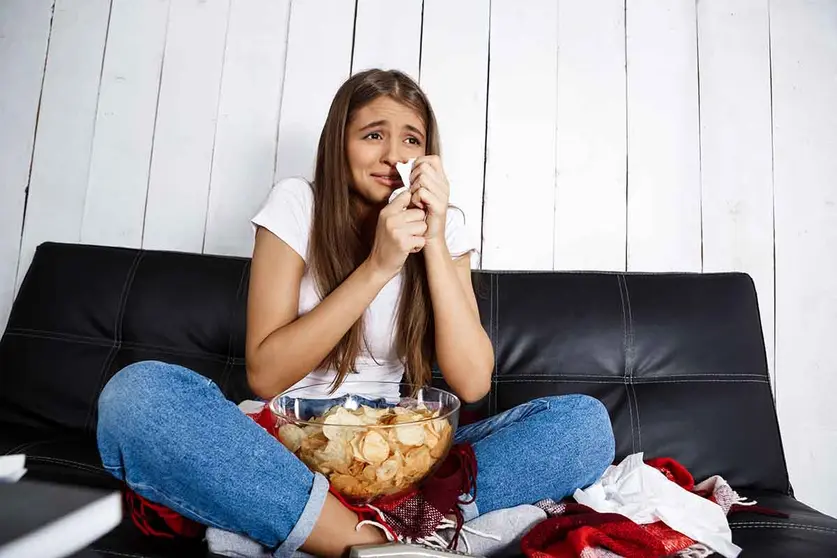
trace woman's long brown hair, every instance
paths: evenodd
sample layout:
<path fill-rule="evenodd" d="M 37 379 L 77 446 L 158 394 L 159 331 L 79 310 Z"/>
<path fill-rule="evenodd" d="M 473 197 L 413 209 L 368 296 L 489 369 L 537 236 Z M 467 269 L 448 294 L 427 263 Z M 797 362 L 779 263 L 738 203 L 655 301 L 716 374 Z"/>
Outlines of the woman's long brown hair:
<path fill-rule="evenodd" d="M 319 141 L 313 187 L 314 193 L 313 222 L 308 256 L 313 278 L 323 298 L 336 289 L 369 255 L 371 248 L 363 239 L 356 207 L 350 187 L 351 174 L 346 153 L 345 128 L 357 110 L 381 96 L 386 96 L 413 109 L 424 122 L 426 134 L 425 150 L 428 155 L 439 154 L 438 127 L 429 101 L 416 83 L 403 73 L 396 71 L 369 70 L 353 76 L 340 87 L 332 103 Z M 395 335 L 397 356 L 404 363 L 406 380 L 415 386 L 427 385 L 430 380 L 434 348 L 434 328 L 430 296 L 423 253 L 408 255 L 402 274 L 403 282 L 398 304 Z M 335 391 L 353 369 L 365 338 L 362 316 L 352 326 L 319 366 L 336 370 L 337 374 L 332 386 Z"/>

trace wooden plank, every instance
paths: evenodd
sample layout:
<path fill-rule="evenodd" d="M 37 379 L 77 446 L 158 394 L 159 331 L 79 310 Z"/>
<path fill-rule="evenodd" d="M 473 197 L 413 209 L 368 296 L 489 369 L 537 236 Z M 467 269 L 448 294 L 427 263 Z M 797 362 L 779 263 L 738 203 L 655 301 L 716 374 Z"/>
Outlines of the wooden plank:
<path fill-rule="evenodd" d="M 113 0 L 111 18 L 101 83 L 84 213 L 80 240 L 85 243 L 137 247 L 142 245 L 142 231 L 148 183 L 151 152 L 169 7 L 169 0 Z"/>
<path fill-rule="evenodd" d="M 159 97 L 143 235 L 143 248 L 201 252 L 203 245 L 211 165 L 230 0 L 179 0 L 171 3 Z"/>
<path fill-rule="evenodd" d="M 396 3 L 389 0 L 357 0 L 356 24 L 352 73 L 372 68 L 401 70 L 417 80 L 419 79 L 419 62 L 421 46 L 422 20 L 422 0 L 400 0 Z"/>
<path fill-rule="evenodd" d="M 294 0 L 291 7 L 290 24 L 278 138 L 275 180 L 294 175 L 313 179 L 317 145 L 332 99 L 340 86 L 350 75 L 354 10 L 354 3 L 343 0 Z"/>
<path fill-rule="evenodd" d="M 559 2 L 558 22 L 557 165 L 555 213 L 555 269 L 570 270 L 603 270 L 624 271 L 626 266 L 626 101 L 624 0 L 597 0 L 584 2 Z"/>
<path fill-rule="evenodd" d="M 701 141 L 701 171 L 704 271 L 745 271 L 754 278 L 758 294 L 769 367 L 773 372 L 774 322 L 772 163 L 772 147 L 768 8 L 766 0 L 729 0 L 723 3 L 703 2 L 698 4 Z"/>
<path fill-rule="evenodd" d="M 245 256 L 252 254 L 253 236 L 250 220 L 270 190 L 273 180 L 277 130 L 284 70 L 290 0 L 248 0 L 248 2 L 234 2 L 231 9 L 212 170 L 204 252 L 208 253 Z"/>
<path fill-rule="evenodd" d="M 39 101 L 44 72 L 52 14 L 53 0 L 9 0 L 0 9 L 0 84 L 0 120 L 3 124 L 0 128 L 0 331 L 4 330 L 15 292 L 15 282 L 20 246 L 26 194 L 32 157 Z"/>
<path fill-rule="evenodd" d="M 810 505 L 826 513 L 837 514 L 837 492 L 822 489 L 837 481 L 834 463 L 837 458 L 833 395 L 837 387 L 834 352 L 834 332 L 837 325 L 837 292 L 834 288 L 837 260 L 837 113 L 834 109 L 837 92 L 837 6 L 833 0 L 770 0 L 772 61 L 776 276 L 776 357 L 778 414 L 786 443 L 788 466 L 797 496 Z"/>
<path fill-rule="evenodd" d="M 699 148 L 696 20 L 694 0 L 672 0 L 662 10 L 658 0 L 627 0 L 627 35 L 628 187 L 628 271 L 701 271 L 700 171 Z"/>
<path fill-rule="evenodd" d="M 484 171 L 489 28 L 489 4 L 481 0 L 464 0 L 453 2 L 442 0 L 425 0 L 421 65 L 421 86 L 430 99 L 440 130 L 443 163 L 451 188 L 450 201 L 464 212 L 471 237 L 479 244 L 481 240 L 482 202 Z M 479 257 L 475 255 L 471 258 L 472 269 L 479 268 Z M 457 64 L 450 64 L 450 52 L 456 52 Z"/>
<path fill-rule="evenodd" d="M 18 286 L 25 275 L 36 248 L 43 241 L 78 242 L 81 229 L 98 95 L 110 8 L 110 0 L 56 0 L 37 126 L 17 281 Z"/>
<path fill-rule="evenodd" d="M 511 0 L 494 0 L 491 4 L 491 31 L 488 103 L 488 123 L 483 228 L 483 269 L 516 269 L 549 270 L 553 268 L 554 211 L 556 151 L 557 39 L 557 2 L 546 2 L 539 5 Z"/>

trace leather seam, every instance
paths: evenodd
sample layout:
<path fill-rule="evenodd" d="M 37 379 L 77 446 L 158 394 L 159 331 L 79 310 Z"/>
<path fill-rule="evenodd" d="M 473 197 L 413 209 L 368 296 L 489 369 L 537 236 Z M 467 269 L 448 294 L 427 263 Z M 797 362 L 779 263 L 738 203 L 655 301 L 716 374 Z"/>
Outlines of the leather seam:
<path fill-rule="evenodd" d="M 631 400 L 631 396 L 628 385 L 627 371 L 628 365 L 628 329 L 623 289 L 622 285 L 624 280 L 621 275 L 617 275 L 617 281 L 620 297 L 620 306 L 622 319 L 623 339 L 623 350 L 624 368 L 622 378 L 622 382 L 625 388 L 626 397 L 630 420 L 631 434 L 631 453 L 636 453 L 636 440 L 634 434 L 634 423 L 633 410 Z"/>
<path fill-rule="evenodd" d="M 633 321 L 631 304 L 629 291 L 627 283 L 627 279 L 623 276 L 622 283 L 624 289 L 628 323 L 628 332 L 629 346 L 626 352 L 626 365 L 628 376 L 628 385 L 636 412 L 636 417 L 638 437 L 638 443 L 639 451 L 642 451 L 642 435 L 640 411 L 634 383 L 635 359 L 634 360 L 635 347 L 634 326 Z"/>
<path fill-rule="evenodd" d="M 499 331 L 499 276 L 492 276 L 494 287 L 491 291 L 492 293 L 491 304 L 492 320 L 494 335 L 494 345 L 496 354 L 496 347 L 498 347 Z M 490 402 L 489 414 L 494 416 L 498 411 L 498 406 L 497 402 L 498 398 L 499 379 L 498 368 L 497 355 L 495 354 L 494 373 L 493 383 L 494 387 L 492 400 Z"/>
<path fill-rule="evenodd" d="M 114 327 L 114 337 L 113 344 L 101 367 L 99 374 L 98 389 L 90 404 L 84 428 L 86 430 L 90 429 L 92 419 L 96 411 L 99 395 L 104 387 L 105 381 L 104 379 L 108 369 L 113 362 L 121 347 L 122 331 L 124 319 L 124 315 L 131 287 L 140 262 L 144 255 L 144 251 L 140 250 L 135 256 L 128 274 L 125 281 L 120 298 L 119 306 Z"/>
<path fill-rule="evenodd" d="M 716 381 L 722 381 L 726 380 L 759 383 L 769 383 L 768 380 L 758 377 L 749 377 L 735 374 L 679 375 L 675 374 L 658 377 L 634 378 L 633 383 L 636 384 L 652 383 L 672 379 L 677 379 L 685 382 Z M 526 378 L 572 377 L 596 379 L 611 379 L 616 382 L 623 383 L 623 377 L 614 375 L 586 374 L 516 374 L 515 377 Z"/>
<path fill-rule="evenodd" d="M 126 553 L 110 550 L 97 548 L 94 544 L 94 546 L 89 547 L 98 553 L 103 553 L 109 555 L 125 557 L 132 558 L 144 558 L 144 555 L 132 553 Z"/>
<path fill-rule="evenodd" d="M 222 373 L 221 384 L 222 391 L 226 392 L 228 382 L 231 370 L 233 355 L 233 343 L 235 319 L 237 315 L 238 304 L 237 304 L 243 289 L 244 281 L 248 267 L 246 263 L 242 268 L 238 286 L 236 290 L 235 302 L 231 314 L 231 321 L 229 329 L 228 343 L 225 366 Z"/>
<path fill-rule="evenodd" d="M 35 462 L 40 461 L 48 463 L 52 463 L 70 467 L 85 471 L 99 474 L 104 476 L 111 477 L 111 475 L 101 468 L 96 467 L 91 465 L 75 461 L 58 458 L 54 458 L 53 457 L 32 455 L 27 457 L 27 461 L 31 461 Z"/>
<path fill-rule="evenodd" d="M 41 444 L 57 442 L 62 440 L 62 438 L 50 438 L 52 439 L 40 440 L 29 442 L 23 443 L 7 451 L 5 455 L 10 455 L 28 450 L 36 446 Z"/>
<path fill-rule="evenodd" d="M 20 328 L 10 328 L 5 335 L 20 337 L 27 337 L 85 344 L 103 347 L 112 347 L 113 340 L 102 339 L 63 333 L 37 330 L 28 330 Z M 125 348 L 154 350 L 171 354 L 201 358 L 222 362 L 226 361 L 226 356 L 221 354 L 197 351 L 191 351 L 175 348 L 145 343 L 127 342 L 123 340 L 121 346 Z M 232 362 L 243 364 L 244 358 L 235 357 Z"/>
<path fill-rule="evenodd" d="M 730 523 L 730 528 L 781 528 L 798 529 L 837 534 L 837 529 L 825 527 L 796 524 L 787 524 L 775 522 L 755 522 L 751 523 Z"/>
<path fill-rule="evenodd" d="M 498 383 L 521 382 L 525 381 L 542 382 L 604 383 L 615 384 L 620 384 L 624 385 L 624 382 L 617 378 L 609 380 L 601 378 L 570 377 L 554 376 L 540 376 L 532 377 L 518 376 L 513 378 L 504 378 L 498 379 Z M 703 383 L 751 383 L 768 384 L 768 382 L 763 380 L 745 380 L 723 379 L 689 380 L 678 380 L 656 379 L 636 382 L 636 385 L 650 385 L 672 383 L 682 383 L 686 384 Z"/>

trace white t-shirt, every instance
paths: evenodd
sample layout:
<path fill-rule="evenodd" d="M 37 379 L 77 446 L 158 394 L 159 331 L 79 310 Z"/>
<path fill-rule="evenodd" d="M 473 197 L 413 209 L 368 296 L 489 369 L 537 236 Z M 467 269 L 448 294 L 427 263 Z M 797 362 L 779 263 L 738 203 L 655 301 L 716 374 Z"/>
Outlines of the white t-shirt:
<path fill-rule="evenodd" d="M 253 226 L 259 225 L 267 229 L 285 242 L 301 256 L 306 264 L 300 287 L 298 317 L 308 313 L 321 301 L 308 265 L 308 247 L 313 215 L 313 205 L 314 201 L 312 188 L 306 180 L 294 177 L 281 180 L 272 189 L 266 200 L 252 221 Z M 395 342 L 395 319 L 402 278 L 401 273 L 389 281 L 377 295 L 365 312 L 364 319 L 366 346 L 361 346 L 355 369 L 360 374 L 349 376 L 347 380 L 381 381 L 400 382 L 403 376 L 405 365 L 396 357 Z M 446 241 L 451 256 L 455 258 L 479 249 L 466 228 L 463 212 L 452 208 L 447 212 L 446 229 Z M 292 388 L 302 387 L 317 383 L 330 383 L 337 373 L 332 369 L 319 369 L 311 372 Z M 325 386 L 321 393 L 325 396 L 329 387 Z"/>

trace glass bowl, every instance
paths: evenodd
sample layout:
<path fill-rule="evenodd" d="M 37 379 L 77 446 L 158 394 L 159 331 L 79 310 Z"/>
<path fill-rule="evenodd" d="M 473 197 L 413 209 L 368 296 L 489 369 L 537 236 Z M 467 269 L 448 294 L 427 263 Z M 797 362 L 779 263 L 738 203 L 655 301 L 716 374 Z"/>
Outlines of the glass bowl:
<path fill-rule="evenodd" d="M 364 504 L 382 496 L 397 494 L 411 489 L 432 473 L 445 458 L 453 442 L 453 435 L 458 425 L 460 401 L 453 393 L 430 387 L 416 388 L 408 383 L 346 380 L 335 395 L 323 395 L 331 384 L 316 384 L 290 390 L 273 398 L 269 403 L 269 408 L 277 420 L 278 439 L 312 470 L 326 476 L 333 488 L 350 501 Z"/>

